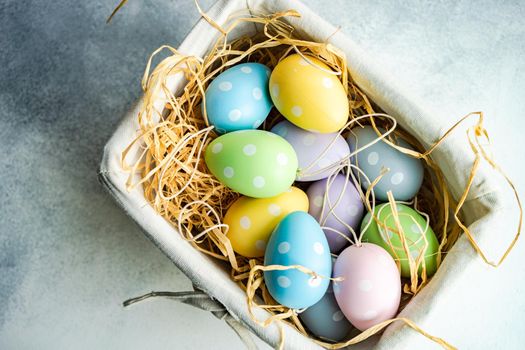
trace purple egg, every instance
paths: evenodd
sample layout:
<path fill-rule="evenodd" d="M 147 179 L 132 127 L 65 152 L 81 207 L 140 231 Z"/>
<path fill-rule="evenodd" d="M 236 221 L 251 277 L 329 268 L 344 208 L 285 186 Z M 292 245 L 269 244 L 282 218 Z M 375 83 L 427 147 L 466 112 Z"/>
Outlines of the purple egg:
<path fill-rule="evenodd" d="M 349 241 L 336 232 L 329 230 L 333 229 L 351 238 L 351 232 L 346 225 L 351 227 L 358 234 L 358 230 L 364 211 L 364 206 L 357 190 L 351 179 L 347 180 L 346 175 L 340 174 L 315 182 L 308 188 L 307 193 L 309 200 L 309 213 L 319 222 L 322 227 L 330 228 L 324 230 L 330 249 L 332 253 L 337 253 L 348 244 Z M 330 187 L 327 196 L 324 195 L 327 191 L 327 183 Z"/>
<path fill-rule="evenodd" d="M 300 128 L 287 121 L 282 121 L 274 126 L 270 131 L 281 136 L 289 142 L 296 152 L 299 164 L 299 170 L 304 172 L 297 176 L 296 180 L 305 182 L 310 181 L 314 181 L 326 178 L 335 171 L 338 164 L 345 158 L 349 156 L 350 152 L 349 147 L 344 138 L 336 133 L 328 133 L 324 134 L 311 132 Z"/>

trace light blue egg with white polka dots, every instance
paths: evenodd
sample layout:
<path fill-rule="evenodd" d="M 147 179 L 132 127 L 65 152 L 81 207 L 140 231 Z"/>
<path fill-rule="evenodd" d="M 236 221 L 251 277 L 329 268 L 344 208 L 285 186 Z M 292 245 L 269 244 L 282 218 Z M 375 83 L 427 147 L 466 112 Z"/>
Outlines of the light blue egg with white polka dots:
<path fill-rule="evenodd" d="M 370 180 L 372 182 L 379 176 L 382 168 L 388 168 L 389 170 L 374 187 L 374 194 L 376 199 L 380 201 L 388 201 L 387 192 L 391 190 L 395 200 L 402 201 L 410 200 L 415 197 L 423 182 L 424 168 L 421 160 L 401 152 L 381 140 L 361 151 L 355 156 L 351 158 L 351 162 L 359 167 Z M 377 132 L 370 126 L 356 127 L 351 130 L 347 138 L 348 143 L 352 152 L 370 143 L 378 138 Z M 405 148 L 412 149 L 414 148 L 405 141 L 397 136 L 396 144 Z M 356 171 L 354 171 L 356 176 L 361 178 L 361 182 L 363 190 L 367 189 L 369 185 L 365 178 Z M 385 133 L 384 129 L 379 128 L 380 133 Z"/>
<path fill-rule="evenodd" d="M 206 101 L 205 104 L 209 124 L 215 126 L 217 133 L 225 133 L 238 130 L 257 129 L 264 121 L 268 115 L 273 105 L 269 92 L 268 84 L 269 84 L 270 69 L 263 64 L 255 63 L 244 63 L 232 67 L 224 71 L 213 80 L 208 87 L 205 94 Z"/>
<path fill-rule="evenodd" d="M 267 244 L 264 261 L 264 265 L 281 265 L 286 266 L 301 265 L 315 272 L 317 277 L 295 269 L 264 271 L 264 277 L 265 283 L 269 293 L 280 304 L 290 308 L 297 309 L 309 307 L 318 302 L 325 294 L 329 285 L 332 268 L 330 250 L 325 235 L 316 220 L 308 213 L 297 211 L 285 216 L 274 230 Z"/>

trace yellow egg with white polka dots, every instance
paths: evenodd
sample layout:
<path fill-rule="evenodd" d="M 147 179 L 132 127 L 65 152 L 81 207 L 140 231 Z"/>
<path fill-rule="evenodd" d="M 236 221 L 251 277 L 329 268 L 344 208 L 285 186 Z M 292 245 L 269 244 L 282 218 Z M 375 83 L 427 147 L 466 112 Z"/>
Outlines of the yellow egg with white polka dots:
<path fill-rule="evenodd" d="M 287 214 L 297 211 L 301 211 L 308 212 L 309 205 L 307 195 L 301 190 L 292 186 L 289 190 L 277 196 L 268 198 L 253 198 L 243 196 L 236 200 L 228 210 L 224 218 L 223 222 L 229 226 L 227 235 L 235 252 L 246 257 L 260 257 L 264 256 L 266 244 L 272 232 L 277 225 Z"/>
<path fill-rule="evenodd" d="M 331 68 L 318 59 L 310 56 L 304 58 L 296 53 L 287 57 L 277 64 L 270 77 L 270 94 L 275 106 L 283 116 L 300 128 L 315 132 L 330 133 L 338 131 L 347 123 L 349 115 L 349 104 L 345 90 L 337 75 L 331 73 Z"/>

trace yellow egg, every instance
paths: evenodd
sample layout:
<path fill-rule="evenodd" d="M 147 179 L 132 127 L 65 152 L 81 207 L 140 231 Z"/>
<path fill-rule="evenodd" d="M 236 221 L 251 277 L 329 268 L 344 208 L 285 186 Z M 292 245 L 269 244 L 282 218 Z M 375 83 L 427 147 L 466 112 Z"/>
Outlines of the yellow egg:
<path fill-rule="evenodd" d="M 266 244 L 273 230 L 282 219 L 288 214 L 295 211 L 302 211 L 307 212 L 309 207 L 308 198 L 306 194 L 301 190 L 292 186 L 289 190 L 277 196 L 268 198 L 252 198 L 243 196 L 236 200 L 228 210 L 223 221 L 230 226 L 227 235 L 235 252 L 246 257 L 259 257 L 264 256 Z"/>
<path fill-rule="evenodd" d="M 270 77 L 270 94 L 274 104 L 281 114 L 298 127 L 314 132 L 329 133 L 338 131 L 347 123 L 349 115 L 349 103 L 343 86 L 337 76 L 326 72 L 332 70 L 325 64 L 312 56 L 306 56 L 310 62 L 318 66 L 317 68 L 296 53 L 287 57 L 277 64 Z"/>

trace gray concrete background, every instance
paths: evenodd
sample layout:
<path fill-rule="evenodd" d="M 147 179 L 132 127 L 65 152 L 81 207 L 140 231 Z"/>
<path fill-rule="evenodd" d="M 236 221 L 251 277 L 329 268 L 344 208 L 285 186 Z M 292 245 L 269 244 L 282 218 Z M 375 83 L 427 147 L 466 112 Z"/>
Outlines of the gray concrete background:
<path fill-rule="evenodd" d="M 0 4 L 0 148 L 3 152 L 0 162 L 0 349 L 89 349 L 240 348 L 241 344 L 231 330 L 210 315 L 170 301 L 144 303 L 125 310 L 119 305 L 123 300 L 150 290 L 186 290 L 191 284 L 141 233 L 97 184 L 96 173 L 103 146 L 123 114 L 140 94 L 140 81 L 147 57 L 155 48 L 166 43 L 177 46 L 199 16 L 191 0 L 130 0 L 110 26 L 104 21 L 117 1 L 63 1 L 3 0 Z M 520 2 L 460 1 L 425 2 L 415 1 L 340 1 L 320 2 L 304 1 L 368 50 L 407 86 L 426 86 L 420 97 L 433 105 L 460 116 L 469 111 L 485 110 L 498 159 L 514 178 L 521 193 L 525 190 L 524 170 L 525 54 L 524 6 Z M 506 283 L 525 291 L 523 278 L 512 278 L 512 266 L 525 265 L 521 243 L 502 269 L 500 284 Z M 498 335 L 517 345 L 525 343 L 522 320 L 506 319 L 503 311 L 497 322 L 508 324 L 507 333 Z M 503 308 L 524 308 L 524 301 L 509 301 Z M 199 1 L 204 9 L 213 1 Z M 505 294 L 498 294 L 500 305 Z M 487 331 L 480 328 L 480 337 Z M 428 89 L 430 79 L 434 89 Z"/>

